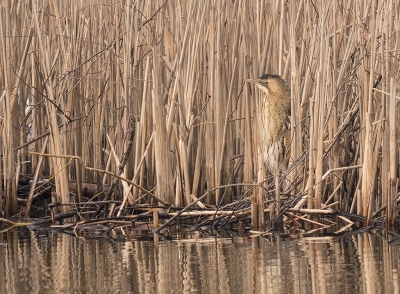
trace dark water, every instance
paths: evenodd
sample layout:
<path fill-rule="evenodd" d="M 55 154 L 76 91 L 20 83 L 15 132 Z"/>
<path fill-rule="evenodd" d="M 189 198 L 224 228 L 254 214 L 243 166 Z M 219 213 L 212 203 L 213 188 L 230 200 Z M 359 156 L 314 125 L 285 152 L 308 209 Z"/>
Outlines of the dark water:
<path fill-rule="evenodd" d="M 267 240 L 259 238 L 242 238 L 228 239 L 218 238 L 152 242 L 140 241 L 115 241 L 107 237 L 78 237 L 58 232 L 22 230 L 0 234 L 0 293 L 374 293 L 399 293 L 399 284 L 398 269 L 400 265 L 400 244 L 389 245 L 387 240 L 381 236 L 365 234 L 340 238 L 312 238 Z"/>

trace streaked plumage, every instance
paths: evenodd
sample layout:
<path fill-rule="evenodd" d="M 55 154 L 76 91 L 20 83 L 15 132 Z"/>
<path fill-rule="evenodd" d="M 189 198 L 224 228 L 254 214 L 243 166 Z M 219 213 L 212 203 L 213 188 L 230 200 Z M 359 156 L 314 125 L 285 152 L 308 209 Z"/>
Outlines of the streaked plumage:
<path fill-rule="evenodd" d="M 263 152 L 264 161 L 272 174 L 276 175 L 287 168 L 290 154 L 290 130 L 291 98 L 290 88 L 280 76 L 276 75 L 270 75 L 266 74 L 257 79 L 248 79 L 247 81 L 255 84 L 258 88 L 262 90 L 264 94 L 260 104 L 261 111 L 260 116 L 260 124 L 259 128 L 260 134 L 260 145 Z"/>

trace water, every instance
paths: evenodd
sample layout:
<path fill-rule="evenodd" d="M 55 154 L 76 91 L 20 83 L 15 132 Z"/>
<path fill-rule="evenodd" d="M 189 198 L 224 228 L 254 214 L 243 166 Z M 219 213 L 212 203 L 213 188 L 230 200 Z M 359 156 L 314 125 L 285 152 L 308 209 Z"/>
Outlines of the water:
<path fill-rule="evenodd" d="M 82 237 L 51 231 L 36 231 L 24 229 L 17 231 L 0 234 L 0 293 L 256 293 L 399 293 L 398 269 L 400 264 L 399 244 L 388 245 L 388 240 L 379 235 L 367 234 L 338 238 L 333 237 L 288 239 L 235 238 L 231 239 L 221 238 L 192 239 L 177 241 L 161 241 L 157 243 L 152 241 L 117 241 L 99 234 L 94 234 Z"/>

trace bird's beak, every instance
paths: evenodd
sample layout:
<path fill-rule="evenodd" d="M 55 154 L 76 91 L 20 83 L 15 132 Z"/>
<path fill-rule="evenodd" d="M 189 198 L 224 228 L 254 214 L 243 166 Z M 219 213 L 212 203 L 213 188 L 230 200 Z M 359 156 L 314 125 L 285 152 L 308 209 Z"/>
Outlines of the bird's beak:
<path fill-rule="evenodd" d="M 268 89 L 265 83 L 265 80 L 261 79 L 246 79 L 246 82 L 249 82 L 254 84 L 261 90 L 265 93 L 268 93 Z"/>
<path fill-rule="evenodd" d="M 259 79 L 247 79 L 244 81 L 249 82 L 257 85 L 261 85 L 261 80 Z"/>

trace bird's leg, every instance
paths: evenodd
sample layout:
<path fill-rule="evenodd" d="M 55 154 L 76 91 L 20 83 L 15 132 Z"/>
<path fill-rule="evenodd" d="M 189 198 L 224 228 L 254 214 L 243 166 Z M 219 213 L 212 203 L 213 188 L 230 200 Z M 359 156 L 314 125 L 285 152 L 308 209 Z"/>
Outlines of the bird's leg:
<path fill-rule="evenodd" d="M 281 206 L 280 197 L 280 188 L 279 175 L 279 171 L 275 176 L 275 191 L 276 209 L 276 222 L 278 221 L 278 217 L 280 213 Z"/>

